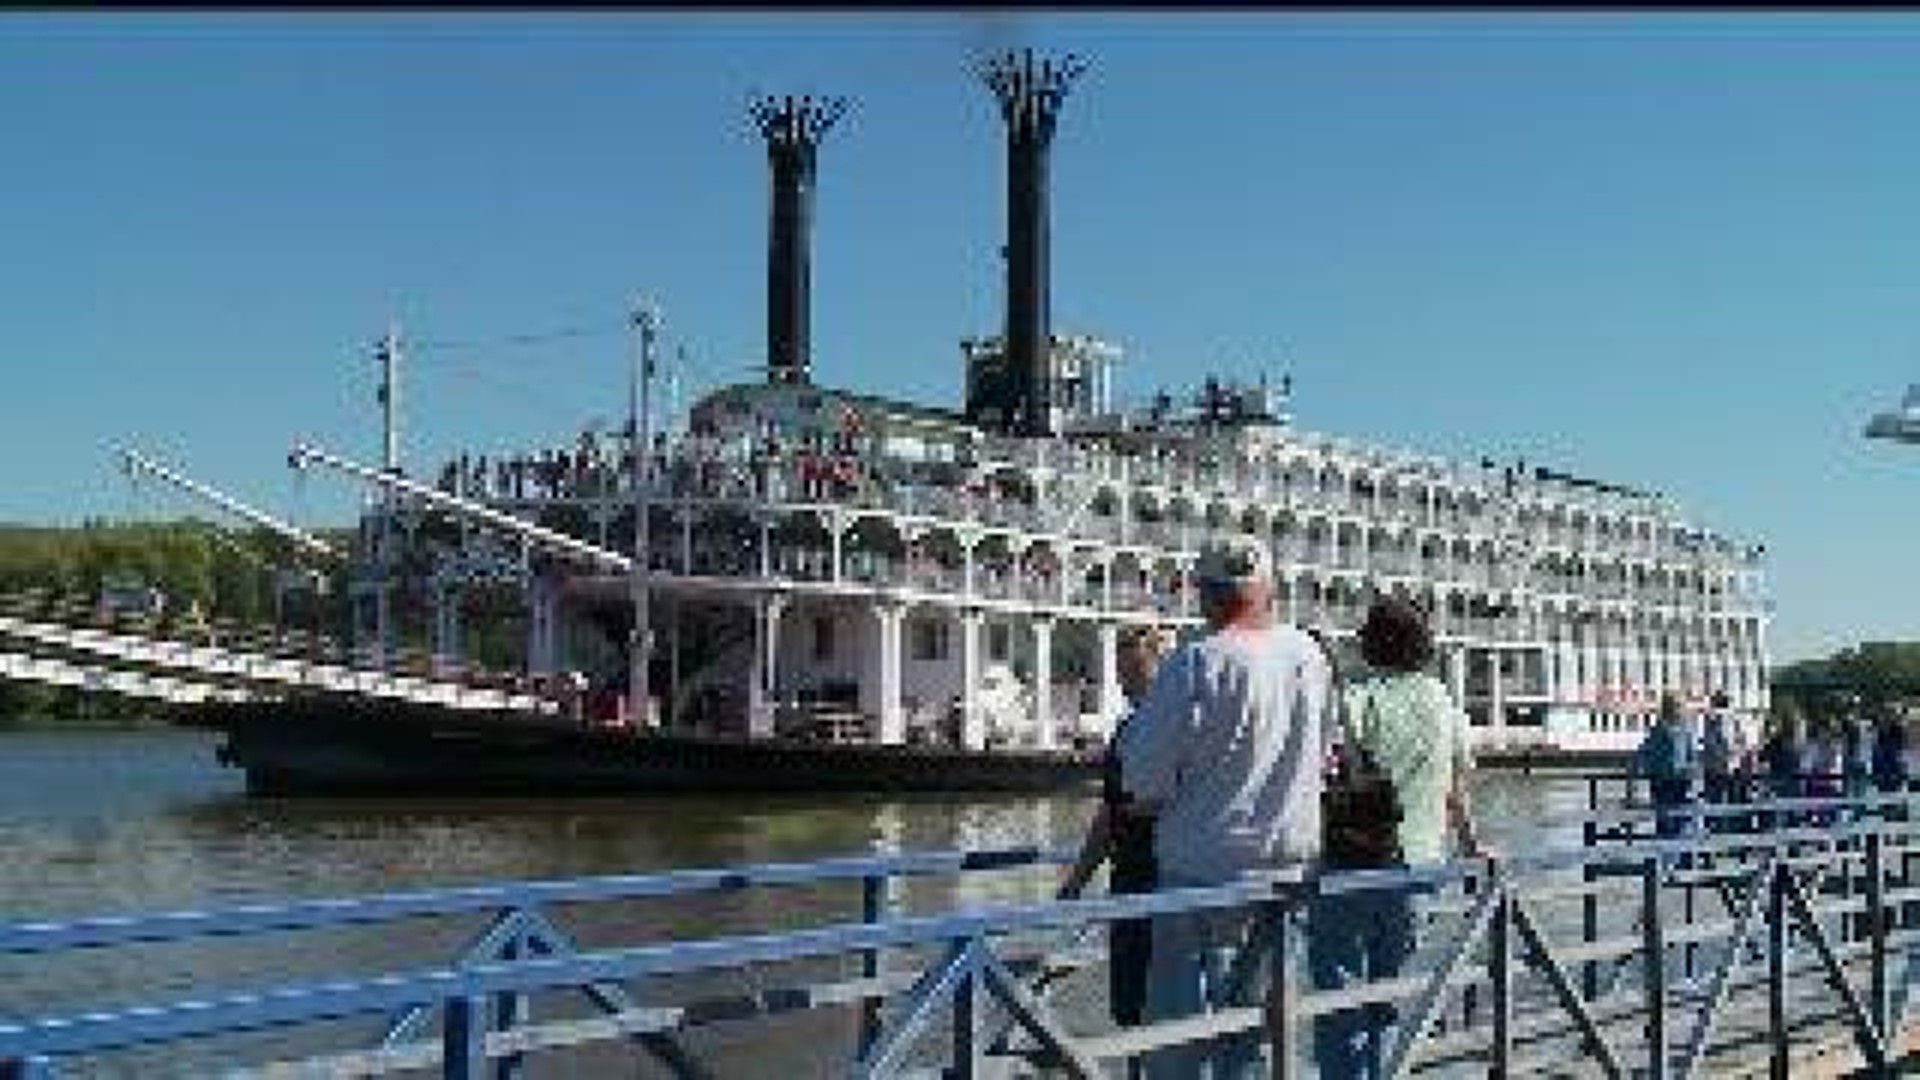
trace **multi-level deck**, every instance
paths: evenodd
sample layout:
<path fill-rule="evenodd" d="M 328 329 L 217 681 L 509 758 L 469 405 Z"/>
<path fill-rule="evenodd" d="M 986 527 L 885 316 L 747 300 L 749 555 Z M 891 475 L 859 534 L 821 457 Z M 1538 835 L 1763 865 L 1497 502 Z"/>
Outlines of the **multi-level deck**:
<path fill-rule="evenodd" d="M 1485 746 L 1614 751 L 1632 745 L 1664 691 L 1699 704 L 1719 689 L 1749 718 L 1766 709 L 1766 622 L 1758 549 L 1696 525 L 1664 499 L 1541 471 L 1467 465 L 1295 431 L 1276 410 L 1084 424 L 1060 439 L 991 437 L 954 414 L 802 385 L 754 384 L 719 390 L 691 411 L 689 434 L 657 445 L 649 503 L 650 588 L 671 600 L 658 627 L 670 648 L 677 614 L 699 604 L 735 609 L 752 641 L 728 663 L 746 734 L 771 735 L 785 705 L 844 696 L 876 740 L 1051 747 L 1101 735 L 1122 706 L 1113 663 L 1116 629 L 1131 622 L 1181 627 L 1197 623 L 1189 575 L 1198 546 L 1219 533 L 1255 536 L 1273 545 L 1282 617 L 1349 637 L 1376 592 L 1409 595 L 1433 612 L 1442 673 L 1473 715 Z M 619 551 L 632 545 L 632 459 L 594 446 L 513 482 L 511 467 L 490 469 L 484 484 L 456 466 L 442 486 Z M 532 577 L 535 667 L 563 666 L 550 630 L 585 612 L 618 610 L 628 597 L 628 577 L 560 572 Z M 1005 684 L 1008 667 L 1023 691 L 986 700 Z M 1032 693 L 1034 671 L 1049 672 L 1050 693 Z"/>

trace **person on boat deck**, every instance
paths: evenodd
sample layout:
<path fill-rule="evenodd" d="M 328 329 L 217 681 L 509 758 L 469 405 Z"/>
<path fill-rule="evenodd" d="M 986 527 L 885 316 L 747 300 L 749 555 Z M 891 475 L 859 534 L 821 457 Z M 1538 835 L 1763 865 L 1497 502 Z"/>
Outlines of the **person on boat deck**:
<path fill-rule="evenodd" d="M 1058 888 L 1058 899 L 1077 898 L 1102 863 L 1112 862 L 1109 889 L 1115 894 L 1149 892 L 1155 888 L 1158 874 L 1153 855 L 1153 817 L 1138 810 L 1123 788 L 1117 755 L 1110 749 L 1106 761 L 1101 802 L 1088 828 L 1077 858 Z M 1145 918 L 1116 921 L 1110 927 L 1109 996 L 1111 1014 L 1120 1026 L 1137 1026 L 1144 1017 L 1150 924 Z M 1157 666 L 1173 646 L 1172 635 L 1155 627 L 1132 627 L 1122 633 L 1116 645 L 1118 678 L 1130 707 L 1137 707 L 1145 696 Z M 1135 714 L 1131 709 L 1115 728 L 1114 743 Z"/>
<path fill-rule="evenodd" d="M 1467 787 L 1473 764 L 1468 716 L 1453 700 L 1445 684 L 1427 670 L 1434 652 L 1426 617 L 1414 604 L 1394 596 L 1374 600 L 1359 633 L 1360 655 L 1371 674 L 1348 685 L 1342 694 L 1339 734 L 1344 750 L 1363 751 L 1391 781 L 1401 818 L 1394 828 L 1403 865 L 1413 867 L 1445 861 L 1451 834 L 1463 858 L 1487 855 L 1474 829 Z M 1415 949 L 1416 931 L 1412 889 L 1356 891 L 1320 899 L 1309 914 L 1309 959 L 1314 986 L 1325 991 L 1397 976 Z M 1398 1014 L 1393 1004 L 1382 1002 L 1315 1017 L 1313 1035 L 1314 1055 L 1322 1077 L 1376 1077 L 1384 1074 L 1388 1031 Z"/>
<path fill-rule="evenodd" d="M 1693 738 L 1684 721 L 1678 697 L 1670 692 L 1661 696 L 1658 718 L 1634 753 L 1634 773 L 1648 781 L 1651 801 L 1656 811 L 1656 829 L 1658 837 L 1664 839 L 1682 835 L 1686 830 L 1685 808 L 1692 800 L 1692 783 L 1696 762 Z"/>
<path fill-rule="evenodd" d="M 1319 646 L 1300 629 L 1273 623 L 1271 557 L 1265 545 L 1238 538 L 1206 545 L 1193 568 L 1206 633 L 1178 647 L 1158 669 L 1143 701 L 1116 744 L 1122 788 L 1141 808 L 1156 814 L 1154 848 L 1162 890 L 1231 883 L 1255 871 L 1295 869 L 1304 874 L 1320 851 L 1322 764 L 1327 746 L 1322 725 L 1329 689 L 1329 663 Z M 1284 929 L 1248 908 L 1175 913 L 1152 919 L 1146 1016 L 1155 1021 L 1196 1014 L 1204 1009 L 1264 1002 Z M 1249 1032 L 1200 1044 L 1169 1047 L 1145 1056 L 1147 1077 L 1193 1080 L 1263 1076 L 1258 1034 Z M 1250 969 L 1236 986 L 1226 981 L 1243 949 L 1262 940 L 1268 947 L 1246 957 Z"/>

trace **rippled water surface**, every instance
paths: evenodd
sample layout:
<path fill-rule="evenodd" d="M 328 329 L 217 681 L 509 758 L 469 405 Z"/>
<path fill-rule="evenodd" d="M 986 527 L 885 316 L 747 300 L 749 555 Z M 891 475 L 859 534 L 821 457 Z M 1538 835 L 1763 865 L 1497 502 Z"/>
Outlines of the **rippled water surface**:
<path fill-rule="evenodd" d="M 249 901 L 804 859 L 880 851 L 1075 843 L 1092 807 L 1085 796 L 1034 798 L 691 797 L 567 799 L 263 799 L 244 796 L 239 774 L 215 764 L 213 739 L 190 731 L 0 732 L 0 892 L 7 921 L 226 905 Z M 268 943 L 230 940 L 109 951 L 57 960 L 0 957 L 0 1013 L 42 1013 L 129 1000 L 196 996 L 222 989 L 445 963 L 485 926 L 478 920 L 443 920 L 276 938 Z M 555 911 L 555 921 L 583 945 L 608 945 L 838 921 L 858 916 L 857 890 L 838 887 L 736 893 Z M 795 1077 L 822 1071 L 828 1048 L 850 1031 L 848 1016 L 827 1014 L 717 1034 L 704 1049 L 729 1075 Z M 1577 833 L 1550 824 L 1579 812 L 1587 796 L 1580 782 L 1495 774 L 1481 777 L 1477 798 L 1489 834 L 1508 847 L 1577 841 Z M 930 911 L 967 903 L 1042 899 L 1051 893 L 1053 870 L 991 874 L 957 887 L 950 879 L 916 881 L 896 902 L 907 910 Z M 95 1075 L 204 1075 L 237 1051 L 225 1044 L 107 1063 Z M 279 1053 L 366 1044 L 379 1025 L 371 1019 L 353 1028 L 255 1039 Z M 601 1053 L 543 1067 L 541 1075 L 635 1075 L 633 1065 Z M 765 988 L 782 980 L 750 970 L 686 990 Z"/>

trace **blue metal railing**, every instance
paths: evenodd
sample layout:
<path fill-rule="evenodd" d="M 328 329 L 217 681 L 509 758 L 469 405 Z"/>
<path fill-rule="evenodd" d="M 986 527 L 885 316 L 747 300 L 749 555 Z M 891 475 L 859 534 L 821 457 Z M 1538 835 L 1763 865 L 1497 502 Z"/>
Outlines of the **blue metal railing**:
<path fill-rule="evenodd" d="M 1759 1044 L 1782 1069 L 1806 1024 L 1789 1016 L 1789 976 L 1819 975 L 1840 1005 L 1813 1018 L 1836 1022 L 1871 1068 L 1892 1060 L 1909 969 L 1895 972 L 1896 951 L 1920 939 L 1920 919 L 1900 927 L 1899 909 L 1920 902 L 1905 865 L 1920 829 L 1906 795 L 1851 800 L 1803 799 L 1697 809 L 1702 819 L 1831 813 L 1837 823 L 1662 840 L 1650 837 L 1655 811 L 1631 808 L 1592 815 L 1583 847 L 1420 868 L 1253 877 L 1228 885 L 1059 902 L 988 904 L 940 914 L 888 914 L 888 894 L 902 878 L 1048 868 L 1067 856 L 1034 848 L 904 855 L 398 893 L 359 898 L 0 926 L 0 954 L 57 957 L 133 945 L 288 933 L 482 912 L 493 920 L 453 963 L 0 1021 L 0 1077 L 48 1077 L 91 1056 L 200 1038 L 386 1015 L 379 1046 L 305 1059 L 309 1066 L 364 1074 L 437 1066 L 445 1076 L 521 1075 L 532 1052 L 626 1040 L 680 1076 L 713 1075 L 681 1037 L 707 1024 L 782 1012 L 854 1006 L 861 1016 L 843 1071 L 852 1076 L 899 1075 L 927 1057 L 931 1040 L 956 1075 L 978 1076 L 990 1055 L 1018 1055 L 1082 1076 L 1160 1048 L 1263 1031 L 1285 1076 L 1297 1056 L 1297 1026 L 1376 1002 L 1402 1003 L 1389 1071 L 1396 1075 L 1475 1060 L 1503 1076 L 1523 1069 L 1526 1051 L 1549 1057 L 1583 1054 L 1608 1074 L 1693 1075 L 1717 1054 Z M 1349 893 L 1419 887 L 1438 894 L 1427 929 L 1441 933 L 1431 968 L 1357 987 L 1308 990 L 1285 968 L 1266 1001 L 1112 1032 L 1070 1022 L 1053 1001 L 1058 976 L 1080 969 L 1054 945 L 1022 949 L 1020 938 L 1083 939 L 1116 920 L 1204 911 L 1258 910 L 1283 952 L 1311 901 Z M 548 913 L 559 906 L 858 881 L 860 921 L 588 950 L 577 949 Z M 682 977 L 837 957 L 857 960 L 857 978 L 643 1006 L 629 988 L 655 988 Z M 582 991 L 596 1008 L 588 1020 L 533 1022 L 533 994 Z M 1690 890 L 1709 887 L 1708 873 L 1729 884 L 1727 920 L 1697 921 Z M 1671 967 L 1668 954 L 1715 943 L 1725 958 L 1701 979 Z M 1627 885 L 1630 899 L 1607 910 L 1636 920 L 1628 932 L 1602 937 L 1597 897 Z M 1736 995 L 1764 990 L 1768 1021 L 1742 1037 Z M 1578 935 L 1565 934 L 1548 909 L 1574 899 L 1583 905 Z M 1740 973 L 1757 952 L 1766 958 L 1765 985 Z M 1663 914 L 1683 889 L 1689 901 L 1683 924 Z M 1643 978 L 1623 991 L 1618 975 L 1635 963 Z M 1692 1032 L 1679 1031 L 1680 1011 L 1700 1007 Z M 1866 991 L 1848 972 L 1865 963 Z M 418 1035 L 437 1016 L 438 1037 Z M 889 957 L 911 969 L 888 974 Z"/>
<path fill-rule="evenodd" d="M 0 955 L 53 957 L 111 949 L 212 939 L 256 938 L 479 914 L 492 920 L 450 967 L 360 980 L 343 979 L 177 1002 L 170 1006 L 92 1009 L 81 1015 L 0 1026 L 0 1077 L 38 1057 L 97 1052 L 198 1036 L 393 1011 L 382 1046 L 390 1049 L 415 1031 L 428 1007 L 453 1000 L 443 994 L 445 978 L 457 989 L 468 974 L 515 963 L 531 973 L 581 954 L 547 914 L 556 907 L 682 898 L 776 888 L 858 884 L 862 924 L 879 924 L 904 879 L 1050 866 L 1070 861 L 1072 855 L 1029 846 L 965 852 L 934 851 L 728 868 L 463 887 L 142 915 L 124 915 L 0 924 Z M 527 991 L 555 987 L 581 987 L 604 1013 L 636 1009 L 626 992 L 607 980 L 567 977 L 496 991 L 504 1010 L 524 1017 Z M 630 1033 L 678 1072 L 697 1073 L 678 1046 L 643 1029 Z M 869 1042 L 877 1033 L 878 994 L 857 998 Z M 873 948 L 856 948 L 866 978 L 879 976 L 879 952 Z M 675 952 L 681 945 L 649 946 L 655 952 Z M 435 987 L 423 999 L 411 987 Z M 781 959 L 819 954 L 803 949 Z"/>

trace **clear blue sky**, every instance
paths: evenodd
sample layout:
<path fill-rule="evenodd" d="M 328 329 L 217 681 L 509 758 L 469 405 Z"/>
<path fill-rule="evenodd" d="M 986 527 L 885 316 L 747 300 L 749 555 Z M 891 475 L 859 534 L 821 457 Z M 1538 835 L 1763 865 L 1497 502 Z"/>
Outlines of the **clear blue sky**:
<path fill-rule="evenodd" d="M 940 403 L 959 396 L 958 337 L 998 327 L 1003 160 L 998 116 L 965 65 L 979 50 L 1013 44 L 1082 49 L 1095 64 L 1067 106 L 1054 157 L 1055 328 L 1103 334 L 1129 349 L 1125 385 L 1139 393 L 1201 371 L 1293 373 L 1302 426 L 1465 458 L 1524 458 L 1672 493 L 1707 523 L 1768 543 L 1777 605 L 1776 654 L 1786 660 L 1864 638 L 1920 637 L 1913 538 L 1920 523 L 1920 450 L 1863 441 L 1863 420 L 1920 375 L 1920 17 L 1797 14 L 694 14 L 131 14 L 0 15 L 0 357 L 8 382 L 0 401 L 0 519 L 45 521 L 191 510 L 157 491 L 131 496 L 104 448 L 121 437 L 185 463 L 191 473 L 309 522 L 346 519 L 357 496 L 331 476 L 292 482 L 283 455 L 299 435 L 372 461 L 380 443 L 369 342 L 396 315 L 413 338 L 454 343 L 615 324 L 636 292 L 656 295 L 699 383 L 721 383 L 763 356 L 766 170 L 743 110 L 752 90 L 848 93 L 856 104 L 822 152 L 815 241 L 814 356 L 819 381 Z M 617 333 L 419 353 L 407 377 L 405 455 L 418 466 L 464 446 L 489 453 L 571 438 L 590 417 L 623 418 L 627 343 Z"/>

